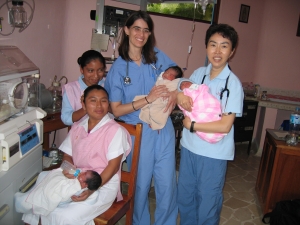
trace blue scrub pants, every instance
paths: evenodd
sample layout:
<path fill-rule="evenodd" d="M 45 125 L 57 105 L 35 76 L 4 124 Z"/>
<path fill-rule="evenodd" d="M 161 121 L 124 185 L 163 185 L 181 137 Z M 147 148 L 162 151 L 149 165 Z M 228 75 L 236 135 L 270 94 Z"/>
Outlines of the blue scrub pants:
<path fill-rule="evenodd" d="M 219 223 L 223 200 L 223 196 L 222 192 L 225 180 L 227 165 L 227 161 L 205 157 L 193 153 L 182 146 L 179 172 L 178 185 L 178 202 L 180 217 L 180 225 L 218 225 Z"/>
<path fill-rule="evenodd" d="M 178 217 L 177 196 L 176 178 L 175 167 L 175 133 L 170 117 L 165 127 L 161 130 L 152 130 L 148 124 L 143 123 L 143 130 L 141 147 L 138 171 L 135 194 L 133 221 L 133 225 L 150 225 L 150 218 L 148 194 L 149 193 L 152 177 L 154 177 L 154 184 L 156 200 L 155 221 L 154 225 L 176 225 L 177 215 Z M 129 158 L 127 163 L 131 162 L 130 157 Z"/>

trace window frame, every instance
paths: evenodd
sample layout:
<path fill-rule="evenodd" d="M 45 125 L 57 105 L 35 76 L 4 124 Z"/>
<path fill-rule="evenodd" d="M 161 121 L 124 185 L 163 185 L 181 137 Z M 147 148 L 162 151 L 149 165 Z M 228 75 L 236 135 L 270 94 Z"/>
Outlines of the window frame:
<path fill-rule="evenodd" d="M 221 1 L 222 0 L 217 0 L 217 2 L 214 7 L 214 12 L 213 16 L 212 21 L 208 21 L 196 19 L 189 18 L 178 16 L 171 15 L 167 14 L 160 13 L 147 11 L 148 14 L 158 16 L 171 18 L 178 19 L 186 20 L 191 21 L 200 22 L 210 24 L 218 24 L 219 14 L 220 7 Z M 172 3 L 177 3 L 173 1 L 172 1 Z M 169 4 L 166 2 L 161 2 L 164 3 Z M 182 3 L 181 1 L 180 3 Z"/>

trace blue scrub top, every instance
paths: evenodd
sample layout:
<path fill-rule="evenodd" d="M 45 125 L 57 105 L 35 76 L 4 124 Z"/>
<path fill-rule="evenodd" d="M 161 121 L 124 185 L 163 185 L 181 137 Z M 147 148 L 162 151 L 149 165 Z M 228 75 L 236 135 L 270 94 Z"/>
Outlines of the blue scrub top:
<path fill-rule="evenodd" d="M 228 98 L 226 107 L 225 107 L 227 95 L 227 92 L 224 92 L 221 104 L 223 113 L 235 113 L 237 117 L 241 117 L 243 110 L 243 102 L 244 94 L 241 82 L 235 74 L 228 68 L 228 63 L 218 76 L 211 80 L 210 79 L 210 73 L 212 66 L 210 63 L 207 67 L 201 67 L 194 71 L 190 78 L 191 81 L 197 84 L 201 84 L 204 75 L 206 75 L 205 79 L 203 83 L 207 85 L 210 89 L 211 94 L 220 100 L 220 92 L 224 89 L 227 77 L 229 76 L 227 87 L 230 93 Z M 182 137 L 181 141 L 181 145 L 196 154 L 212 158 L 226 160 L 232 160 L 234 157 L 234 152 L 235 148 L 234 143 L 234 128 L 232 125 L 232 128 L 228 134 L 224 138 L 218 142 L 214 144 L 212 144 L 203 140 L 196 135 L 196 133 L 191 133 L 188 129 L 184 128 Z"/>
<path fill-rule="evenodd" d="M 107 75 L 105 82 L 105 88 L 109 94 L 109 98 L 110 102 L 120 102 L 123 104 L 131 103 L 136 95 L 148 95 L 151 90 L 155 84 L 156 80 L 160 73 L 168 68 L 168 67 L 176 65 L 166 54 L 159 50 L 160 49 L 155 48 L 157 58 L 157 62 L 152 64 L 147 64 L 141 63 L 140 67 L 139 65 L 132 61 L 128 61 L 128 74 L 127 71 L 127 62 L 120 57 L 114 62 Z M 139 118 L 140 109 L 126 115 L 121 116 L 120 119 L 124 120 L 126 123 L 135 124 L 139 122 L 142 122 Z M 124 78 L 128 76 L 131 81 L 129 84 L 125 84 Z"/>

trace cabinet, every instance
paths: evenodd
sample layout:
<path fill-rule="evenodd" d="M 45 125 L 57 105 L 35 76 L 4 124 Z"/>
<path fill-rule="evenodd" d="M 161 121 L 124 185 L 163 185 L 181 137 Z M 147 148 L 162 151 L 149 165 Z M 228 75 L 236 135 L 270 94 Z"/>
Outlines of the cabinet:
<path fill-rule="evenodd" d="M 261 204 L 262 208 L 264 214 L 273 210 L 277 202 L 285 200 L 299 199 L 300 197 L 300 143 L 296 146 L 287 146 L 284 141 L 277 140 L 269 133 L 267 129 L 263 150 L 258 173 L 255 189 L 259 200 Z"/>
<path fill-rule="evenodd" d="M 247 141 L 249 142 L 247 151 L 248 155 L 250 152 L 255 122 L 258 104 L 258 102 L 256 101 L 248 100 L 244 100 L 243 107 L 243 112 L 242 117 L 237 117 L 235 118 L 234 127 L 234 141 L 237 142 L 242 142 Z"/>

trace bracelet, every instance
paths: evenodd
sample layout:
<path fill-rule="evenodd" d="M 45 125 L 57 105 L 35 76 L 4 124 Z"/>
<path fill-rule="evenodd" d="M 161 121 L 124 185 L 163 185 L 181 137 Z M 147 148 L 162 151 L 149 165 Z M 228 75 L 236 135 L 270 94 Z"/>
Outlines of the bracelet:
<path fill-rule="evenodd" d="M 135 109 L 134 104 L 133 105 L 134 101 L 132 101 L 132 109 L 133 107 L 134 111 L 137 111 L 137 109 Z"/>
<path fill-rule="evenodd" d="M 192 121 L 191 124 L 190 128 L 190 132 L 193 133 L 194 131 L 194 127 L 195 121 Z"/>
<path fill-rule="evenodd" d="M 147 100 L 146 96 L 145 99 L 148 104 L 149 104 L 151 103 Z"/>

